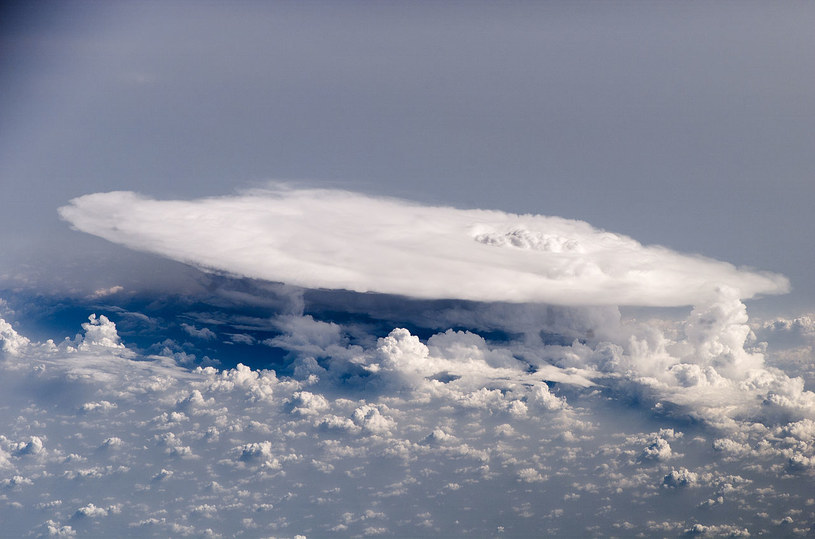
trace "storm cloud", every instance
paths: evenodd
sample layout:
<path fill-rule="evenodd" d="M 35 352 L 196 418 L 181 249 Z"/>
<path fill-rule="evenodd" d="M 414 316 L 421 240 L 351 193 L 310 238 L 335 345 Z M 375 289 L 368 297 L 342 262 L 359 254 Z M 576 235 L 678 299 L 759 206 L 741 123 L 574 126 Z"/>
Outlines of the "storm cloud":
<path fill-rule="evenodd" d="M 338 190 L 289 188 L 274 186 L 237 195 L 190 200 L 156 200 L 130 192 L 99 193 L 75 198 L 59 212 L 74 228 L 135 249 L 154 253 L 206 269 L 312 288 L 345 289 L 361 292 L 369 291 L 423 298 L 449 298 L 482 301 L 534 302 L 570 305 L 626 305 L 671 306 L 696 304 L 713 298 L 723 286 L 735 289 L 740 298 L 787 292 L 789 285 L 783 276 L 740 269 L 729 264 L 697 256 L 680 254 L 660 246 L 645 246 L 628 237 L 594 228 L 586 222 L 544 216 L 432 206 Z"/>

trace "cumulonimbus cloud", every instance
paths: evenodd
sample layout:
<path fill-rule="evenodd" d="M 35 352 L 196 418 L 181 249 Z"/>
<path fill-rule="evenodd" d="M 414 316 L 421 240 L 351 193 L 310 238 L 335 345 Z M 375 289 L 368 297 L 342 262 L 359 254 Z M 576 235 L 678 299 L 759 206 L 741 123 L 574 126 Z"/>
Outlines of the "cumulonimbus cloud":
<path fill-rule="evenodd" d="M 341 190 L 303 189 L 274 185 L 236 195 L 192 200 L 156 200 L 131 192 L 96 193 L 76 198 L 58 212 L 77 229 L 138 250 L 151 252 L 206 269 L 312 288 L 343 289 L 427 298 L 450 298 L 480 301 L 539 302 L 567 305 L 619 305 L 680 306 L 705 302 L 722 287 L 736 289 L 740 298 L 787 292 L 788 280 L 780 275 L 737 268 L 730 264 L 694 255 L 681 254 L 659 246 L 645 246 L 628 237 L 597 229 L 585 222 L 554 217 L 423 205 L 395 199 L 373 197 Z"/>

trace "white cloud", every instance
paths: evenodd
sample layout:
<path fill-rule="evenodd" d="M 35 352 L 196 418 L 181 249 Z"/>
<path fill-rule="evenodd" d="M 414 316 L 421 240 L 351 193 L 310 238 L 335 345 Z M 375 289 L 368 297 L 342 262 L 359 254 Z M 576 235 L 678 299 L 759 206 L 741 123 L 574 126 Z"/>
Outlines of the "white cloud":
<path fill-rule="evenodd" d="M 395 426 L 393 419 L 383 415 L 378 408 L 370 405 L 363 405 L 355 410 L 352 416 L 354 423 L 362 428 L 371 432 L 381 434 L 390 432 Z"/>
<path fill-rule="evenodd" d="M 83 404 L 79 409 L 83 412 L 90 412 L 98 410 L 104 412 L 109 411 L 116 408 L 116 404 L 104 400 L 99 402 L 88 402 Z"/>
<path fill-rule="evenodd" d="M 322 395 L 316 394 L 306 391 L 300 391 L 295 393 L 290 400 L 292 413 L 303 415 L 316 415 L 329 409 L 330 407 L 329 403 Z"/>
<path fill-rule="evenodd" d="M 415 316 L 435 328 L 456 321 L 523 334 L 523 341 L 495 347 L 473 331 L 441 331 L 424 341 L 399 326 L 371 347 L 372 335 L 352 344 L 342 325 L 284 313 L 266 323 L 283 333 L 261 343 L 289 351 L 297 378 L 305 385 L 332 383 L 364 384 L 375 391 L 452 392 L 458 406 L 486 409 L 516 418 L 570 409 L 563 399 L 549 393 L 543 381 L 590 386 L 595 384 L 638 395 L 660 412 L 697 418 L 721 427 L 736 428 L 745 418 L 768 425 L 782 417 L 801 419 L 815 414 L 815 395 L 804 390 L 804 382 L 767 365 L 749 324 L 743 298 L 786 291 L 787 281 L 780 276 L 737 269 L 728 264 L 641 245 L 634 240 L 592 228 L 586 223 L 556 218 L 426 206 L 340 191 L 297 189 L 275 186 L 234 196 L 188 201 L 156 201 L 128 192 L 103 193 L 77 198 L 60 211 L 75 227 L 134 248 L 154 252 L 208 269 L 305 286 L 384 292 L 417 297 L 512 302 L 545 301 L 565 306 L 508 307 L 508 303 L 453 306 Z M 314 418 L 322 426 L 349 431 L 365 427 L 360 421 L 347 422 L 353 410 L 332 414 L 331 404 L 315 392 L 302 391 L 288 398 L 289 411 Z M 623 322 L 615 304 L 695 305 L 686 321 L 676 325 Z M 248 389 L 256 400 L 274 401 L 278 378 L 240 366 L 217 376 L 211 383 L 228 391 L 236 386 Z M 101 316 L 84 325 L 86 336 L 76 343 L 82 351 L 92 346 L 122 347 L 111 321 Z M 762 326 L 765 331 L 804 331 L 808 318 Z M 29 344 L 5 328 L 3 344 L 9 351 Z M 233 342 L 253 347 L 256 338 L 245 333 L 226 333 Z M 208 339 L 215 334 L 184 323 L 187 334 Z M 525 383 L 536 389 L 518 399 L 509 391 Z M 654 458 L 666 458 L 664 448 L 654 447 Z M 166 353 L 181 363 L 188 356 Z"/>
<path fill-rule="evenodd" d="M 535 482 L 542 482 L 546 480 L 546 477 L 542 476 L 538 471 L 533 468 L 524 468 L 518 472 L 518 476 L 522 481 L 530 483 Z"/>
<path fill-rule="evenodd" d="M 41 438 L 37 436 L 33 436 L 26 442 L 17 442 L 16 444 L 12 444 L 12 456 L 35 456 L 43 454 L 44 450 L 44 444 Z"/>
<path fill-rule="evenodd" d="M 697 523 L 685 530 L 685 535 L 693 536 L 714 537 L 748 537 L 751 535 L 747 529 L 739 526 L 727 524 L 719 525 L 705 525 Z"/>
<path fill-rule="evenodd" d="M 815 448 L 811 398 L 800 383 L 765 365 L 759 353 L 744 349 L 746 319 L 740 302 L 727 294 L 699 306 L 674 328 L 609 319 L 610 334 L 552 346 L 515 337 L 497 342 L 471 331 L 442 330 L 426 338 L 397 327 L 388 334 L 350 337 L 345 326 L 305 316 L 277 316 L 271 323 L 283 333 L 273 343 L 290 351 L 294 377 L 240 365 L 231 369 L 185 368 L 166 356 L 144 356 L 124 347 L 110 319 L 92 316 L 80 336 L 57 345 L 26 341 L 20 349 L 0 351 L 0 409 L 8 409 L 0 442 L 0 520 L 12 522 L 11 535 L 63 533 L 110 535 L 124 528 L 143 535 L 236 535 L 244 529 L 259 536 L 399 534 L 404 535 L 477 535 L 491 532 L 484 523 L 504 527 L 506 534 L 580 536 L 618 528 L 631 535 L 662 533 L 760 533 L 764 520 L 754 514 L 758 506 L 782 519 L 792 509 L 796 523 L 815 519 L 815 506 L 806 505 L 815 468 Z M 727 516 L 699 528 L 714 506 L 727 507 Z M 23 338 L 9 324 L 4 334 Z M 573 322 L 582 332 L 586 314 Z M 765 489 L 783 475 L 775 490 Z"/>
<path fill-rule="evenodd" d="M 89 315 L 89 322 L 81 324 L 85 331 L 85 335 L 78 347 L 80 351 L 88 351 L 97 348 L 105 348 L 124 349 L 124 345 L 120 341 L 115 324 L 104 315 L 101 315 L 97 318 L 95 314 Z"/>
<path fill-rule="evenodd" d="M 99 193 L 76 198 L 60 209 L 60 215 L 78 229 L 139 250 L 151 252 L 203 268 L 306 287 L 378 292 L 424 298 L 453 298 L 483 301 L 536 302 L 569 305 L 689 305 L 707 301 L 721 285 L 735 288 L 740 298 L 785 292 L 789 285 L 783 276 L 738 269 L 731 265 L 698 256 L 683 255 L 658 246 L 644 246 L 630 238 L 596 229 L 584 222 L 543 216 L 425 206 L 393 199 L 376 198 L 339 190 L 297 189 L 276 186 L 239 195 L 187 201 L 158 201 L 129 192 Z"/>
<path fill-rule="evenodd" d="M 69 525 L 62 525 L 52 520 L 48 520 L 43 527 L 44 532 L 49 536 L 56 537 L 72 537 L 76 536 L 76 531 Z"/>
<path fill-rule="evenodd" d="M 18 355 L 24 351 L 29 344 L 29 340 L 26 338 L 18 334 L 10 324 L 4 320 L 0 319 L 0 350 L 11 355 Z"/>
<path fill-rule="evenodd" d="M 15 475 L 9 479 L 4 479 L 0 481 L 0 486 L 6 489 L 12 489 L 16 487 L 24 486 L 29 485 L 33 485 L 33 481 L 31 479 L 23 477 L 19 475 Z"/>
<path fill-rule="evenodd" d="M 74 514 L 74 518 L 80 519 L 83 518 L 98 518 L 108 516 L 108 514 L 117 512 L 121 509 L 117 506 L 114 506 L 106 508 L 95 506 L 92 502 L 87 505 L 79 508 Z"/>
<path fill-rule="evenodd" d="M 662 438 L 657 438 L 643 449 L 640 455 L 640 459 L 647 460 L 655 460 L 662 461 L 671 459 L 672 455 L 672 450 L 668 441 Z"/>
<path fill-rule="evenodd" d="M 678 470 L 674 469 L 663 478 L 663 486 L 670 488 L 678 488 L 689 487 L 695 485 L 698 479 L 698 474 L 690 471 L 683 467 Z"/>

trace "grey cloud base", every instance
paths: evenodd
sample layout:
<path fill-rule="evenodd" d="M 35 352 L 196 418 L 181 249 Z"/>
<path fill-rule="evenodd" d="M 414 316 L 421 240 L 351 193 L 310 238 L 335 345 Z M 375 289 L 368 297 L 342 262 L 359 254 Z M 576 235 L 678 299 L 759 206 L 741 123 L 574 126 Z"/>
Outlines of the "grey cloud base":
<path fill-rule="evenodd" d="M 683 255 L 658 246 L 644 246 L 630 238 L 596 229 L 584 222 L 551 217 L 429 206 L 335 190 L 271 187 L 238 195 L 187 201 L 158 201 L 129 192 L 99 193 L 76 198 L 58 211 L 74 228 L 135 249 L 150 252 L 207 269 L 305 287 L 377 292 L 423 298 L 452 298 L 482 301 L 535 302 L 568 305 L 630 305 L 669 306 L 698 304 L 717 296 L 721 288 L 733 288 L 739 298 L 787 292 L 789 285 L 784 276 L 738 269 L 729 264 L 697 256 Z"/>

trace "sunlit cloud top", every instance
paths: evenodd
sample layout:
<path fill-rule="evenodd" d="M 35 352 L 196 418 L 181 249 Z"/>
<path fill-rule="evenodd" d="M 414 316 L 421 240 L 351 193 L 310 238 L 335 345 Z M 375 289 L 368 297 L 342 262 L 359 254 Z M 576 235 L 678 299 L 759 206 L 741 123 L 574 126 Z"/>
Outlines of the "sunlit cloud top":
<path fill-rule="evenodd" d="M 538 215 L 516 215 L 498 211 L 470 210 L 421 205 L 396 199 L 377 198 L 347 191 L 320 189 L 300 189 L 274 185 L 236 195 L 192 200 L 159 201 L 131 192 L 97 193 L 76 198 L 60 209 L 60 215 L 77 229 L 138 250 L 151 252 L 205 269 L 306 287 L 386 293 L 422 298 L 450 298 L 481 301 L 536 302 L 570 305 L 625 305 L 674 306 L 704 303 L 724 288 L 735 289 L 741 298 L 787 292 L 789 284 L 782 275 L 739 269 L 730 264 L 698 256 L 681 254 L 660 246 L 645 246 L 628 237 L 597 229 L 585 222 Z"/>

